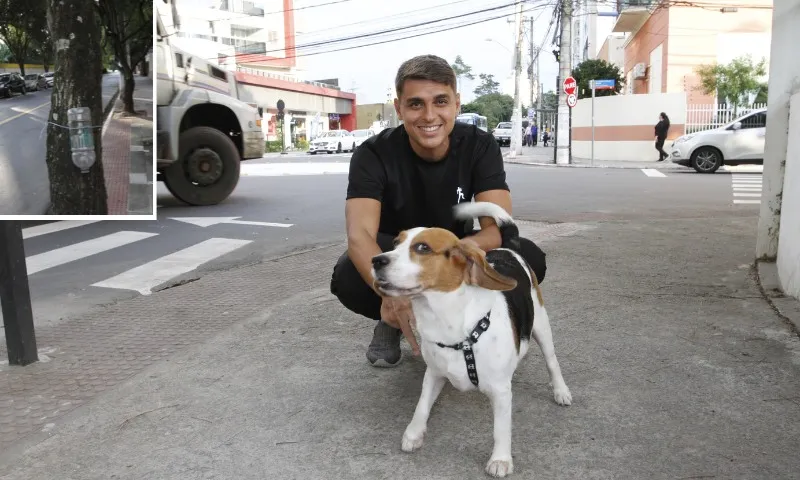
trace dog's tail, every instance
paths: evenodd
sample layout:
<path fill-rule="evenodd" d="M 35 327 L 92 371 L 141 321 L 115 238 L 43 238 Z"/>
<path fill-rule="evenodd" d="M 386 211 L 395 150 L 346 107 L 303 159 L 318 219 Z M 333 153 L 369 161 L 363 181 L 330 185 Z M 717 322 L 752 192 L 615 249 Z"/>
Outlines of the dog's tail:
<path fill-rule="evenodd" d="M 454 215 L 457 219 L 464 220 L 473 220 L 480 217 L 492 217 L 500 229 L 502 240 L 502 246 L 506 248 L 510 248 L 516 251 L 520 250 L 519 239 L 519 230 L 512 216 L 499 205 L 489 202 L 464 202 L 454 206 Z"/>

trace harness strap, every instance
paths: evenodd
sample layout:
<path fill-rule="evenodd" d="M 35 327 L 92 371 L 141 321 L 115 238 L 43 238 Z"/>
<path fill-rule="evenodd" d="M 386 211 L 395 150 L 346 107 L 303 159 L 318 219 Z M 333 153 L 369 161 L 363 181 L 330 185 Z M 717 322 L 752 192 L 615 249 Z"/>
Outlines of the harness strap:
<path fill-rule="evenodd" d="M 490 326 L 490 311 L 480 320 L 466 339 L 459 343 L 448 345 L 439 342 L 435 343 L 440 347 L 463 351 L 468 376 L 471 382 L 478 387 L 478 377 L 475 360 L 474 353 L 471 346 L 476 343 L 480 337 Z"/>

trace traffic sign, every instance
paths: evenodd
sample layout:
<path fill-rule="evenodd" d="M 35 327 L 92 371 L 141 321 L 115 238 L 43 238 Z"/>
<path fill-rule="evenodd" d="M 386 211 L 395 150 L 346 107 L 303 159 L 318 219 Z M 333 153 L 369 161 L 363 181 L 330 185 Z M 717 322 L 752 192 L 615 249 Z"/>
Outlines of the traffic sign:
<path fill-rule="evenodd" d="M 574 94 L 569 94 L 567 97 L 567 105 L 571 108 L 575 107 L 577 103 L 577 96 L 573 93 Z"/>
<path fill-rule="evenodd" d="M 594 80 L 593 82 L 595 90 L 613 90 L 615 87 L 615 79 L 604 79 L 602 80 Z"/>
<path fill-rule="evenodd" d="M 564 80 L 563 85 L 563 91 L 568 95 L 572 95 L 576 93 L 577 87 L 577 83 L 573 76 L 569 76 Z"/>

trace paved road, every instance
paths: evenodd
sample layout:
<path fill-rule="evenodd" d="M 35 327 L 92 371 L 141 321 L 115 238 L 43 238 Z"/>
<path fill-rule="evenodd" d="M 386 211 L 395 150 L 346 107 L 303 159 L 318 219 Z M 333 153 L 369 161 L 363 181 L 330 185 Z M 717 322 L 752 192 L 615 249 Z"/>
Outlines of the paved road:
<path fill-rule="evenodd" d="M 44 129 L 49 115 L 52 90 L 48 89 L 23 95 L 16 95 L 9 99 L 0 99 L 0 215 L 39 215 L 45 213 L 49 205 L 49 180 L 45 161 L 46 153 L 46 133 Z M 116 75 L 110 74 L 103 77 L 103 104 L 106 105 L 119 81 Z"/>
<path fill-rule="evenodd" d="M 41 325 L 52 324 L 100 305 L 156 291 L 203 276 L 207 272 L 233 267 L 311 247 L 343 241 L 344 237 L 343 205 L 348 155 L 305 158 L 299 155 L 246 163 L 237 191 L 223 204 L 207 207 L 192 207 L 181 204 L 160 183 L 158 189 L 159 221 L 100 221 L 87 224 L 60 222 L 27 228 L 25 244 L 36 320 Z M 559 225 L 639 219 L 672 219 L 741 217 L 755 219 L 759 205 L 733 203 L 732 175 L 701 175 L 688 172 L 671 172 L 665 177 L 650 177 L 638 170 L 564 169 L 508 165 L 516 218 Z M 761 176 L 751 175 L 746 186 L 751 194 Z M 717 248 L 711 238 L 706 248 Z"/>

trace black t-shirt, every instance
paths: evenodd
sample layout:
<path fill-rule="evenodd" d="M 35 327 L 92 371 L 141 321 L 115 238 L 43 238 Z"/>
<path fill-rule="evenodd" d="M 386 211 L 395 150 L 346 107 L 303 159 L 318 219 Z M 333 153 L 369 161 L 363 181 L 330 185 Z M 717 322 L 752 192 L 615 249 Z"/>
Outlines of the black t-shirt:
<path fill-rule="evenodd" d="M 450 147 L 446 157 L 440 161 L 432 162 L 421 159 L 412 149 L 404 126 L 384 130 L 359 146 L 351 157 L 347 198 L 373 198 L 382 203 L 379 232 L 396 236 L 400 231 L 416 227 L 438 227 L 448 229 L 462 239 L 472 228 L 472 222 L 455 221 L 451 208 L 458 203 L 471 200 L 473 196 L 485 191 L 500 189 L 508 190 L 502 155 L 499 147 L 493 136 L 474 126 L 456 123 L 450 137 Z"/>

